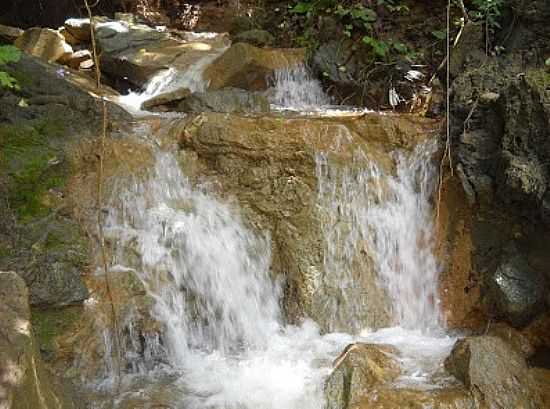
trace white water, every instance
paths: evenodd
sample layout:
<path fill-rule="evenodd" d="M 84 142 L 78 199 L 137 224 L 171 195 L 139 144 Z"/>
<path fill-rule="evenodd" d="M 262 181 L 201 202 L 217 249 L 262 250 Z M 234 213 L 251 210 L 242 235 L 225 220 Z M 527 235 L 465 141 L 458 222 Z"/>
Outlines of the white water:
<path fill-rule="evenodd" d="M 203 73 L 207 66 L 226 50 L 226 48 L 220 48 L 199 59 L 184 71 L 179 71 L 173 68 L 169 68 L 161 71 L 151 78 L 145 86 L 145 88 L 142 92 L 130 91 L 128 94 L 117 97 L 116 102 L 122 106 L 131 113 L 136 116 L 147 114 L 151 112 L 143 111 L 141 107 L 144 102 L 160 94 L 166 93 L 185 88 L 189 89 L 192 93 L 206 91 L 208 84 L 203 78 Z"/>
<path fill-rule="evenodd" d="M 297 65 L 292 67 L 279 69 L 274 72 L 272 80 L 274 91 L 270 101 L 274 109 L 300 111 L 304 112 L 311 111 L 321 111 L 331 104 L 331 100 L 324 92 L 319 81 L 313 78 L 307 69 L 304 65 Z"/>
<path fill-rule="evenodd" d="M 149 293 L 155 298 L 154 315 L 165 326 L 164 335 L 165 348 L 173 369 L 180 373 L 179 384 L 186 393 L 179 398 L 188 408 L 318 409 L 322 407 L 322 379 L 329 374 L 331 361 L 352 338 L 342 335 L 321 336 L 314 322 L 307 322 L 301 327 L 283 326 L 278 305 L 279 291 L 269 276 L 270 252 L 269 239 L 252 233 L 243 224 L 237 212 L 207 194 L 191 188 L 171 153 L 158 153 L 153 174 L 144 182 L 132 181 L 117 192 L 106 222 L 105 232 L 115 249 L 114 261 L 120 266 L 134 269 L 146 285 Z"/>
<path fill-rule="evenodd" d="M 354 288 L 353 264 L 356 254 L 365 249 L 371 258 L 381 284 L 387 291 L 390 298 L 394 324 L 407 329 L 441 333 L 441 318 L 438 303 L 438 268 L 433 252 L 433 214 L 429 198 L 432 192 L 435 178 L 435 167 L 430 159 L 435 149 L 435 142 L 418 146 L 412 154 L 394 153 L 395 174 L 383 170 L 375 158 L 368 157 L 362 152 L 357 152 L 351 165 L 341 170 L 330 164 L 327 154 L 319 154 L 317 158 L 317 169 L 320 203 L 329 210 L 330 217 L 324 231 L 326 246 L 324 262 L 326 271 L 341 283 L 341 289 Z M 344 304 L 360 308 L 360 303 L 351 299 Z M 354 320 L 361 312 L 348 311 L 349 319 Z M 349 291 L 351 298 L 358 298 L 354 291 Z M 353 322 L 351 326 L 357 328 L 360 323 Z M 344 289 L 343 298 L 348 295 Z M 340 311 L 332 311 L 335 316 Z"/>

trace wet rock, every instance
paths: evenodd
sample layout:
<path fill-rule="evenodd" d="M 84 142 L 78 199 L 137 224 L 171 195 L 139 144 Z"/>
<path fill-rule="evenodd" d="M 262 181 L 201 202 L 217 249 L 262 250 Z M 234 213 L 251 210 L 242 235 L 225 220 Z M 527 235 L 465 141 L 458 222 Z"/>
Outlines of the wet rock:
<path fill-rule="evenodd" d="M 30 310 L 28 302 L 28 292 L 23 280 L 15 272 L 0 272 L 0 314 L 2 321 L 0 328 L 0 408 L 5 409 L 28 409 L 57 407 L 72 408 L 72 404 L 61 395 L 52 384 L 51 377 L 45 370 L 36 352 L 30 320 Z"/>
<path fill-rule="evenodd" d="M 532 375 L 529 371 L 524 358 L 516 351 L 499 338 L 488 336 L 480 336 L 462 339 L 456 343 L 450 355 L 445 362 L 445 368 L 468 387 L 475 400 L 477 407 L 488 404 L 500 408 L 519 408 L 532 409 L 541 408 L 542 403 L 538 388 Z"/>
<path fill-rule="evenodd" d="M 221 56 L 212 63 L 204 72 L 204 78 L 210 82 L 209 89 L 216 90 L 226 87 L 234 87 L 254 91 L 268 89 L 268 83 L 267 78 L 277 69 L 293 66 L 304 62 L 305 50 L 301 49 L 261 49 L 245 43 L 237 43 L 232 46 Z"/>
<path fill-rule="evenodd" d="M 264 116 L 257 118 L 234 114 L 203 113 L 186 118 L 173 128 L 186 155 L 197 157 L 194 165 L 189 167 L 190 177 L 200 178 L 194 172 L 201 168 L 200 175 L 209 175 L 208 180 L 226 195 L 237 198 L 244 217 L 261 230 L 270 232 L 272 240 L 272 273 L 284 281 L 283 307 L 289 322 L 298 322 L 305 316 L 315 319 L 323 331 L 357 331 L 365 327 L 378 328 L 389 324 L 388 303 L 386 296 L 376 284 L 376 277 L 368 256 L 359 250 L 353 259 L 355 285 L 343 288 L 337 274 L 324 268 L 323 255 L 325 249 L 321 229 L 328 217 L 319 207 L 316 156 L 317 152 L 330 152 L 336 168 L 341 169 L 353 162 L 354 153 L 361 149 L 367 152 L 376 152 L 381 166 L 391 166 L 387 151 L 402 148 L 409 149 L 428 135 L 435 122 L 416 117 L 368 114 L 345 116 L 338 118 Z"/>
<path fill-rule="evenodd" d="M 187 88 L 183 88 L 177 90 L 160 94 L 142 103 L 142 109 L 153 111 L 169 111 L 176 110 L 177 105 L 184 99 L 191 95 L 191 91 Z"/>
<path fill-rule="evenodd" d="M 546 286 L 546 282 L 544 277 L 530 267 L 525 258 L 518 254 L 508 253 L 489 279 L 487 299 L 496 315 L 500 317 L 508 320 L 515 326 L 521 326 L 526 324 L 540 312 L 543 310 L 545 304 Z"/>
<path fill-rule="evenodd" d="M 274 43 L 274 37 L 270 32 L 263 30 L 255 29 L 242 32 L 238 34 L 234 37 L 234 42 L 239 42 L 248 43 L 260 47 L 269 46 Z"/>
<path fill-rule="evenodd" d="M 256 113 L 263 112 L 269 112 L 270 108 L 269 102 L 265 96 L 259 93 L 255 93 L 240 89 L 228 87 L 218 90 L 195 93 L 184 99 L 177 105 L 177 110 L 183 112 L 216 112 L 239 113 L 252 112 Z"/>
<path fill-rule="evenodd" d="M 325 383 L 326 409 L 343 409 L 355 407 L 362 399 L 370 393 L 377 384 L 391 382 L 400 375 L 400 367 L 397 360 L 398 352 L 393 346 L 357 343 L 348 346 L 336 360 L 334 364 L 335 368 Z"/>
<path fill-rule="evenodd" d="M 40 58 L 49 62 L 54 62 L 71 54 L 73 49 L 66 43 L 64 37 L 58 32 L 54 30 L 45 28 L 32 28 L 25 31 L 24 34 L 17 38 L 14 44 L 23 51 L 29 54 Z"/>
<path fill-rule="evenodd" d="M 20 28 L 8 26 L 0 24 L 0 41 L 6 42 L 8 43 L 12 43 L 25 32 L 21 29 Z"/>

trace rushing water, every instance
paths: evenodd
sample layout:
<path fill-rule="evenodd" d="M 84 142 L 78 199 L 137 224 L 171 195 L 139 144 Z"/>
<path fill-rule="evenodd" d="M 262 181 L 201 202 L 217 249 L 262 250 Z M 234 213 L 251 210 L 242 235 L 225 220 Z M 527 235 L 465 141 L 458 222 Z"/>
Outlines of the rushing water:
<path fill-rule="evenodd" d="M 324 92 L 319 81 L 313 78 L 307 68 L 303 65 L 296 65 L 296 66 L 279 69 L 275 71 L 271 80 L 274 90 L 273 94 L 270 101 L 275 109 L 302 111 L 317 111 L 322 110 L 332 103 L 330 99 Z"/>
<path fill-rule="evenodd" d="M 338 322 L 347 321 L 350 333 L 321 334 L 316 323 L 306 320 L 300 327 L 285 324 L 280 307 L 280 288 L 270 275 L 271 255 L 269 233 L 251 231 L 242 220 L 237 205 L 220 201 L 202 187 L 191 186 L 172 153 L 157 151 L 154 168 L 146 177 L 121 180 L 115 190 L 105 222 L 105 233 L 113 250 L 112 273 L 132 271 L 142 280 L 153 302 L 151 314 L 162 326 L 161 336 L 139 340 L 144 345 L 135 345 L 131 316 L 124 325 L 127 330 L 125 358 L 131 363 L 127 372 L 144 375 L 149 384 L 169 375 L 172 393 L 171 404 L 188 409 L 320 409 L 324 406 L 323 381 L 331 372 L 332 361 L 348 343 L 356 341 L 393 344 L 400 350 L 403 370 L 401 385 L 430 385 L 454 340 L 441 335 L 443 326 L 438 307 L 437 282 L 438 267 L 433 254 L 432 195 L 435 170 L 430 158 L 436 148 L 432 142 L 417 147 L 413 152 L 401 151 L 392 153 L 393 168 L 389 169 L 360 150 L 348 167 L 336 166 L 330 162 L 330 151 L 317 154 L 318 204 L 328 217 L 322 231 L 326 245 L 323 268 L 341 290 L 339 301 L 327 300 L 328 328 L 340 329 Z M 273 79 L 275 87 L 272 103 L 276 108 L 323 112 L 330 102 L 317 82 L 301 67 L 277 71 Z M 370 300 L 363 299 L 353 274 L 356 254 L 368 252 L 372 270 L 389 298 L 394 327 L 373 331 L 365 328 L 361 317 Z M 184 73 L 168 70 L 151 79 L 144 93 L 126 96 L 125 104 L 139 112 L 141 103 L 154 95 L 184 86 L 194 91 L 204 90 L 202 71 L 215 56 L 207 55 Z M 108 357 L 113 340 L 107 330 L 104 334 Z M 115 377 L 114 362 L 107 362 L 107 371 Z M 131 351 L 141 348 L 146 351 L 144 359 Z"/>
<path fill-rule="evenodd" d="M 352 165 L 343 169 L 331 165 L 326 153 L 320 153 L 317 157 L 317 172 L 320 202 L 330 215 L 323 229 L 326 245 L 324 263 L 326 271 L 339 282 L 342 290 L 350 287 L 351 291 L 342 291 L 345 305 L 360 307 L 354 285 L 356 280 L 352 274 L 355 257 L 365 245 L 380 281 L 380 285 L 386 289 L 390 298 L 394 324 L 407 329 L 440 332 L 441 320 L 438 304 L 438 268 L 433 252 L 433 218 L 430 200 L 435 178 L 435 167 L 430 159 L 437 145 L 433 142 L 418 146 L 413 153 L 398 152 L 394 154 L 395 169 L 394 174 L 380 166 L 375 158 L 369 158 L 362 151 L 356 154 Z M 361 324 L 357 320 L 358 312 L 345 311 L 355 329 Z M 336 315 L 342 312 L 333 309 L 332 314 Z"/>

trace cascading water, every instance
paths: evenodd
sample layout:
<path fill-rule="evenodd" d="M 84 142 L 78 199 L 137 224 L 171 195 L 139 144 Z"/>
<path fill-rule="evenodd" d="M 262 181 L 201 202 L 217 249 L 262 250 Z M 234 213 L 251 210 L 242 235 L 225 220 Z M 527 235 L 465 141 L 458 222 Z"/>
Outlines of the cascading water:
<path fill-rule="evenodd" d="M 330 371 L 330 361 L 351 338 L 333 335 L 321 337 L 316 325 L 308 320 L 302 327 L 283 326 L 281 319 L 278 290 L 269 276 L 270 254 L 269 239 L 252 233 L 244 225 L 234 210 L 203 192 L 193 189 L 182 174 L 173 155 L 158 152 L 154 172 L 144 181 L 133 180 L 116 190 L 104 230 L 114 249 L 114 260 L 119 270 L 132 269 L 140 276 L 155 301 L 152 313 L 164 326 L 163 338 L 165 351 L 172 370 L 180 374 L 177 383 L 183 392 L 177 401 L 188 408 L 318 409 L 322 407 L 322 380 Z"/>
<path fill-rule="evenodd" d="M 304 65 L 297 65 L 292 67 L 275 70 L 271 81 L 273 85 L 274 91 L 270 99 L 275 109 L 284 109 L 298 111 L 317 111 L 331 104 L 330 98 L 324 92 L 318 80 L 314 79 Z"/>
<path fill-rule="evenodd" d="M 362 152 L 357 152 L 351 166 L 339 171 L 331 165 L 326 154 L 318 154 L 317 159 L 317 170 L 320 203 L 328 210 L 329 218 L 324 230 L 327 245 L 324 259 L 325 269 L 331 272 L 331 276 L 338 276 L 342 286 L 353 286 L 352 265 L 355 255 L 365 247 L 372 260 L 381 285 L 386 289 L 391 300 L 394 324 L 409 329 L 417 329 L 425 332 L 440 330 L 441 320 L 438 305 L 438 269 L 433 252 L 433 242 L 432 207 L 429 199 L 433 189 L 435 170 L 430 158 L 436 148 L 435 142 L 419 145 L 413 153 L 396 152 L 393 156 L 395 161 L 395 174 L 389 173 L 379 166 L 376 160 L 368 157 Z"/>

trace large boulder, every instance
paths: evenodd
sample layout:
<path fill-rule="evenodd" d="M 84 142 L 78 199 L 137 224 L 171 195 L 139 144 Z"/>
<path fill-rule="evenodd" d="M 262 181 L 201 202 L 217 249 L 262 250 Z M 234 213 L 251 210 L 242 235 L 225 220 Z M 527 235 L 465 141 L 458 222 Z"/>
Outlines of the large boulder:
<path fill-rule="evenodd" d="M 2 321 L 0 328 L 0 409 L 72 408 L 74 406 L 61 394 L 57 391 L 48 372 L 43 367 L 34 342 L 30 319 L 31 317 L 28 301 L 28 292 L 23 280 L 15 272 L 0 272 L 0 314 Z"/>
<path fill-rule="evenodd" d="M 305 54 L 305 49 L 261 49 L 245 43 L 238 43 L 233 45 L 222 55 L 211 64 L 204 72 L 204 77 L 209 83 L 209 89 L 215 90 L 227 87 L 235 87 L 254 91 L 267 89 L 268 85 L 268 78 L 275 70 L 300 64 L 304 62 Z"/>
<path fill-rule="evenodd" d="M 49 62 L 54 62 L 66 56 L 70 55 L 73 51 L 71 46 L 65 42 L 65 38 L 57 31 L 46 28 L 30 28 L 15 40 L 14 44 L 23 51 L 29 54 L 40 58 Z"/>
<path fill-rule="evenodd" d="M 377 284 L 376 274 L 368 255 L 356 241 L 354 254 L 343 261 L 323 258 L 329 244 L 320 238 L 324 237 L 323 228 L 338 229 L 339 234 L 348 236 L 353 220 L 351 215 L 342 215 L 335 201 L 345 206 L 346 197 L 340 185 L 336 186 L 342 176 L 368 166 L 356 153 L 368 151 L 382 168 L 390 171 L 393 162 L 388 152 L 399 148 L 408 150 L 427 137 L 434 122 L 416 117 L 370 114 L 364 115 L 358 114 L 336 118 L 263 116 L 259 118 L 236 114 L 205 113 L 188 117 L 173 128 L 186 154 L 186 174 L 193 178 L 205 179 L 205 175 L 228 196 L 237 198 L 245 219 L 260 230 L 270 232 L 272 249 L 272 273 L 284 279 L 283 307 L 289 321 L 297 322 L 307 315 L 319 323 L 323 331 L 358 331 L 366 327 L 377 328 L 389 325 L 390 321 L 387 297 Z M 331 165 L 330 178 L 324 179 L 319 169 L 318 154 L 325 152 Z M 335 185 L 326 187 L 326 191 L 338 190 L 339 197 L 320 196 L 319 187 L 320 182 Z M 337 259 L 346 250 L 338 246 L 330 256 Z M 342 286 L 342 279 L 353 279 L 353 285 Z M 352 278 L 341 276 L 349 272 Z M 200 175 L 195 173 L 202 168 Z"/>
<path fill-rule="evenodd" d="M 175 111 L 179 103 L 183 100 L 191 95 L 191 91 L 186 88 L 182 88 L 176 90 L 163 93 L 157 95 L 143 102 L 141 108 L 146 110 L 155 111 Z"/>
<path fill-rule="evenodd" d="M 269 102 L 265 96 L 259 93 L 251 92 L 236 88 L 224 88 L 219 90 L 210 91 L 195 93 L 184 99 L 178 105 L 177 110 L 183 112 L 213 112 L 244 113 L 249 112 L 254 113 L 265 112 L 269 112 L 270 108 Z"/>
<path fill-rule="evenodd" d="M 505 255 L 493 274 L 489 276 L 487 300 L 490 304 L 491 309 L 500 318 L 509 320 L 515 326 L 520 326 L 528 324 L 530 320 L 543 310 L 545 306 L 545 300 L 547 289 L 546 281 L 544 276 L 531 268 L 525 258 L 521 254 L 515 253 Z"/>
<path fill-rule="evenodd" d="M 476 407 L 538 409 L 543 407 L 537 385 L 522 355 L 516 351 L 499 338 L 488 336 L 468 337 L 457 342 L 450 355 L 445 362 L 445 368 L 468 387 L 476 402 Z"/>

